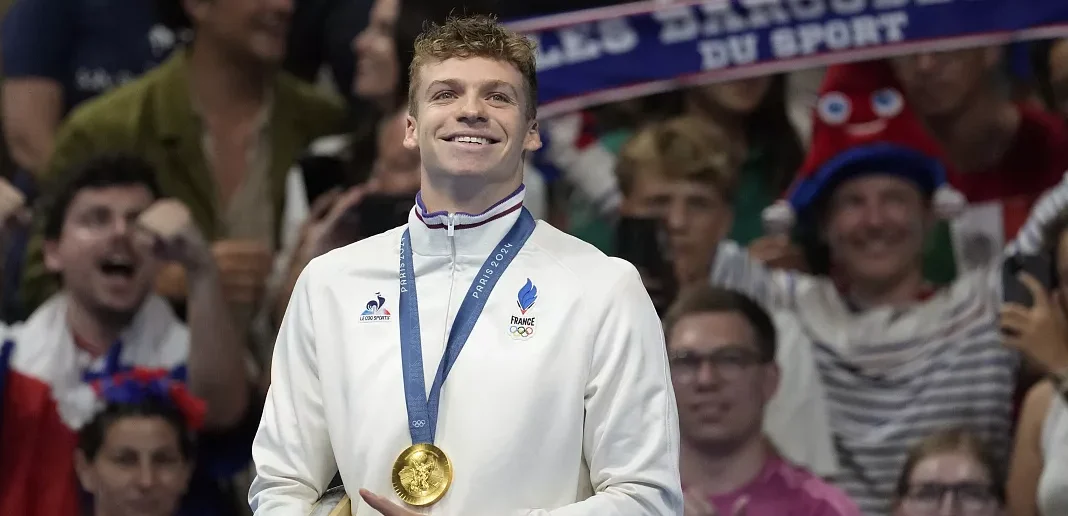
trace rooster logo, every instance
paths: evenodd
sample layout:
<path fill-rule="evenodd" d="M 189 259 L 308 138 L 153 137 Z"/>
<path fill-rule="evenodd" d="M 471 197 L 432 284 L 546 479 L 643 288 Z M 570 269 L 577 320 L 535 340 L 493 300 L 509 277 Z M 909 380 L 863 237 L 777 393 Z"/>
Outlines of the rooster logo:
<path fill-rule="evenodd" d="M 378 292 L 376 292 L 376 299 L 373 299 L 367 303 L 365 311 L 361 315 L 365 316 L 380 315 L 390 315 L 389 311 L 384 308 L 385 298 Z"/>

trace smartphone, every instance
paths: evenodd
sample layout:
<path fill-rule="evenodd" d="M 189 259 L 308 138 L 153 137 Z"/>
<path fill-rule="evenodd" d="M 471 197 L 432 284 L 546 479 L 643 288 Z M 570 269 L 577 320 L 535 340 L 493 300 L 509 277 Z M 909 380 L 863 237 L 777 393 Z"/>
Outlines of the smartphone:
<path fill-rule="evenodd" d="M 299 159 L 298 162 L 303 178 L 306 196 L 309 205 L 313 204 L 319 197 L 334 188 L 346 189 L 349 185 L 346 181 L 346 163 L 338 156 L 322 156 L 308 155 Z"/>
<path fill-rule="evenodd" d="M 350 243 L 391 230 L 406 223 L 408 219 L 409 212 L 414 205 L 415 193 L 409 195 L 369 194 L 340 216 L 333 230 L 334 240 L 341 242 Z"/>
<path fill-rule="evenodd" d="M 616 256 L 633 264 L 641 273 L 658 312 L 662 315 L 677 295 L 678 289 L 673 263 L 669 255 L 665 228 L 661 220 L 657 218 L 623 217 L 619 220 L 616 230 Z"/>
<path fill-rule="evenodd" d="M 1057 286 L 1056 271 L 1052 259 L 1044 253 L 1037 255 L 1018 255 L 1007 258 L 1003 265 L 1003 299 L 1005 303 L 1015 303 L 1028 307 L 1033 306 L 1034 300 L 1029 290 L 1018 278 L 1019 273 L 1026 272 L 1038 280 L 1045 290 L 1049 291 Z"/>
<path fill-rule="evenodd" d="M 415 193 L 407 195 L 372 194 L 365 197 L 355 206 L 356 215 L 359 221 L 361 238 L 364 238 L 382 233 L 403 225 L 407 223 L 410 211 L 415 204 Z"/>

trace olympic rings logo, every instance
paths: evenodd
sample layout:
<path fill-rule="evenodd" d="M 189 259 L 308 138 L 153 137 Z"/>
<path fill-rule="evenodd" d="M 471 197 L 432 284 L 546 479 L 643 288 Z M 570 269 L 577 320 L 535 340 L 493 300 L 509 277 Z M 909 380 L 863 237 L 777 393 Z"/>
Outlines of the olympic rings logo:
<path fill-rule="evenodd" d="M 428 421 L 424 420 L 417 420 L 412 423 L 413 428 L 422 428 L 426 426 Z"/>
<path fill-rule="evenodd" d="M 521 338 L 528 338 L 534 335 L 534 326 L 514 325 L 509 326 L 509 333 L 512 337 Z"/>

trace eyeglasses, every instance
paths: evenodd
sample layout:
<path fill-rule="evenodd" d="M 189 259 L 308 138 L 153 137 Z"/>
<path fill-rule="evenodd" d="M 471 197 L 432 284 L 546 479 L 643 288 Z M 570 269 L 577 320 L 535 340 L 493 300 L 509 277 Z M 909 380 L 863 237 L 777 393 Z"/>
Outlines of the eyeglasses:
<path fill-rule="evenodd" d="M 988 484 L 976 483 L 944 484 L 934 483 L 925 483 L 912 486 L 902 502 L 912 512 L 924 514 L 937 514 L 941 507 L 947 495 L 953 494 L 952 500 L 960 509 L 966 515 L 982 516 L 988 514 L 996 505 L 996 500 Z"/>
<path fill-rule="evenodd" d="M 683 383 L 689 383 L 696 380 L 704 364 L 708 362 L 723 380 L 730 381 L 739 378 L 744 371 L 755 365 L 770 362 L 756 352 L 739 349 L 724 349 L 706 353 L 687 350 L 674 351 L 668 354 L 672 373 L 676 380 Z"/>

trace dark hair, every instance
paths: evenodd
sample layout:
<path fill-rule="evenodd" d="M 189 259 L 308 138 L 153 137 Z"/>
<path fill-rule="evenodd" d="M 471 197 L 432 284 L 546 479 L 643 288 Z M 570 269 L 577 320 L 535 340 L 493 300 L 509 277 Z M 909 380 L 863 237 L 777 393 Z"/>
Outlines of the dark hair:
<path fill-rule="evenodd" d="M 1064 209 L 1058 214 L 1055 219 L 1044 226 L 1042 230 L 1042 253 L 1049 258 L 1052 268 L 1051 275 L 1052 281 L 1054 286 L 1060 286 L 1059 268 L 1060 252 L 1060 244 L 1068 232 L 1068 209 Z"/>
<path fill-rule="evenodd" d="M 748 148 L 747 152 L 751 151 L 755 145 L 761 148 L 765 162 L 761 168 L 763 183 L 773 196 L 786 191 L 803 161 L 805 152 L 799 136 L 788 116 L 786 106 L 786 75 L 779 74 L 770 77 L 770 84 L 761 101 L 753 111 L 744 117 L 744 123 Z M 686 97 L 700 99 L 700 91 L 702 86 L 687 91 Z M 697 104 L 701 110 L 716 109 L 703 100 L 698 100 Z"/>
<path fill-rule="evenodd" d="M 742 315 L 750 325 L 756 338 L 755 344 L 759 350 L 761 358 L 765 363 L 775 360 L 777 345 L 777 334 L 774 323 L 768 313 L 759 304 L 749 297 L 736 291 L 702 284 L 683 290 L 669 309 L 663 320 L 664 333 L 670 339 L 672 331 L 676 324 L 686 316 L 705 313 L 736 313 Z"/>
<path fill-rule="evenodd" d="M 1043 252 L 1047 253 L 1053 263 L 1057 264 L 1060 242 L 1068 231 L 1068 209 L 1064 209 L 1051 221 L 1044 226 L 1042 232 L 1042 238 Z"/>
<path fill-rule="evenodd" d="M 78 448 L 90 462 L 94 460 L 102 447 L 107 434 L 112 425 L 123 419 L 132 417 L 149 418 L 160 418 L 173 427 L 178 436 L 179 449 L 184 459 L 191 460 L 195 451 L 195 443 L 193 434 L 187 426 L 184 418 L 180 411 L 169 402 L 155 397 L 147 397 L 138 403 L 111 403 L 78 433 Z"/>
<path fill-rule="evenodd" d="M 371 102 L 364 102 L 367 111 L 360 114 L 352 133 L 352 143 L 349 154 L 353 157 L 349 172 L 352 184 L 365 181 L 369 176 L 374 163 L 377 158 L 378 132 L 380 124 L 384 118 L 391 115 L 408 101 L 410 81 L 409 69 L 414 55 L 416 41 L 428 22 L 444 22 L 448 13 L 441 4 L 430 0 L 405 0 L 400 2 L 400 8 L 394 28 L 394 42 L 398 77 L 393 93 L 393 103 L 385 113 L 381 107 Z"/>
<path fill-rule="evenodd" d="M 1032 72 L 1039 96 L 1047 109 L 1057 109 L 1057 104 L 1051 81 L 1050 57 L 1054 46 L 1063 40 L 1060 39 L 1050 39 L 1033 42 L 1030 54 Z"/>
<path fill-rule="evenodd" d="M 991 451 L 989 445 L 972 432 L 962 428 L 950 428 L 930 435 L 911 448 L 897 481 L 895 496 L 898 503 L 908 495 L 911 474 L 917 465 L 928 457 L 946 453 L 963 452 L 975 459 L 987 472 L 991 480 L 991 493 L 1002 507 L 1006 502 L 1006 475 L 999 462 Z"/>
<path fill-rule="evenodd" d="M 75 167 L 69 174 L 69 179 L 46 204 L 44 235 L 47 240 L 55 240 L 60 237 L 70 204 L 76 195 L 83 190 L 121 186 L 142 186 L 149 190 L 154 198 L 161 197 L 160 189 L 156 180 L 154 167 L 146 161 L 138 157 L 124 154 L 111 154 L 92 158 Z"/>
<path fill-rule="evenodd" d="M 786 101 L 787 76 L 781 74 L 772 77 L 772 82 L 762 101 L 749 117 L 746 125 L 747 137 L 750 147 L 755 141 L 764 144 L 764 155 L 768 162 L 763 180 L 771 192 L 776 195 L 786 190 L 792 181 L 804 158 L 804 150 L 799 137 L 787 114 Z"/>
<path fill-rule="evenodd" d="M 182 0 L 154 0 L 154 6 L 157 18 L 161 24 L 174 31 L 178 31 L 192 28 L 192 21 L 185 9 Z"/>

